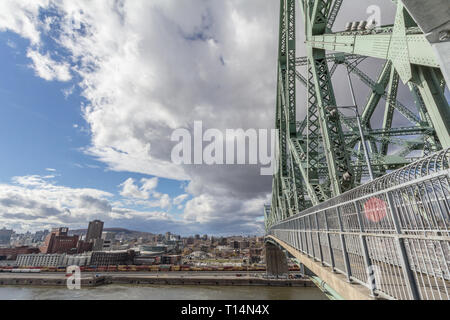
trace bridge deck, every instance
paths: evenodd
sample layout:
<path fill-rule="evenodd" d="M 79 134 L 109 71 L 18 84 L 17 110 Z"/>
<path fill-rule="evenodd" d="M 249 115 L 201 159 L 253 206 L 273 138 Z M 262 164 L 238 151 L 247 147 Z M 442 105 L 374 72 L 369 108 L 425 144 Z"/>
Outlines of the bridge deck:
<path fill-rule="evenodd" d="M 357 283 L 352 283 L 348 282 L 345 276 L 339 273 L 333 272 L 332 268 L 326 266 L 305 254 L 292 247 L 285 242 L 271 236 L 266 237 L 276 243 L 287 251 L 310 270 L 336 291 L 342 298 L 349 300 L 372 300 L 375 298 L 370 295 L 370 291 L 365 287 Z"/>
<path fill-rule="evenodd" d="M 273 240 L 286 245 L 298 255 L 305 255 L 367 288 L 366 290 L 385 298 L 396 299 L 450 300 L 450 148 L 318 205 L 268 227 L 268 234 Z"/>

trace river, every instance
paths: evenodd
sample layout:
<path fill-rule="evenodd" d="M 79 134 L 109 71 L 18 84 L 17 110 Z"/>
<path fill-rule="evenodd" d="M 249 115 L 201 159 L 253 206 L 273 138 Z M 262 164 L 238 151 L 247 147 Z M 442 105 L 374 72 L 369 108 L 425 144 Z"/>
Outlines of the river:
<path fill-rule="evenodd" d="M 263 287 L 259 286 L 239 287 L 225 286 L 227 287 L 207 286 L 142 286 L 120 285 L 108 285 L 92 288 L 88 288 L 80 290 L 69 290 L 65 288 L 21 287 L 0 287 L 0 300 L 248 300 L 327 300 L 326 296 L 317 288 L 313 287 Z"/>

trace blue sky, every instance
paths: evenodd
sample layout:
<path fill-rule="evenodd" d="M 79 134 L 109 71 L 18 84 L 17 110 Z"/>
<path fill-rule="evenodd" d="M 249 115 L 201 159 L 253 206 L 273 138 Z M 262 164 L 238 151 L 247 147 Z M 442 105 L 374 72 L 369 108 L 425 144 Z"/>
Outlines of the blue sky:
<path fill-rule="evenodd" d="M 46 81 L 36 76 L 25 53 L 28 45 L 27 41 L 9 32 L 0 33 L 0 67 L 3 75 L 0 79 L 0 102 L 3 107 L 0 110 L 0 139 L 2 149 L 7 151 L 4 156 L 0 158 L 0 175 L 2 183 L 8 183 L 12 177 L 28 175 L 47 175 L 53 173 L 57 176 L 53 180 L 62 185 L 74 188 L 91 188 L 103 190 L 115 194 L 120 191 L 120 184 L 129 178 L 137 180 L 150 176 L 129 172 L 117 172 L 108 170 L 105 164 L 84 153 L 83 149 L 90 144 L 90 137 L 88 129 L 81 113 L 81 105 L 87 103 L 80 95 L 76 78 L 71 81 L 62 83 Z M 159 179 L 158 191 L 174 197 L 184 193 L 182 187 L 182 182 L 166 179 Z M 65 96 L 64 91 L 75 87 L 72 94 Z M 55 172 L 46 170 L 55 168 Z"/>
<path fill-rule="evenodd" d="M 77 84 L 80 79 L 76 77 L 67 82 L 46 81 L 36 75 L 26 54 L 29 41 L 22 38 L 11 32 L 2 32 L 0 36 L 0 68 L 2 72 L 0 79 L 0 141 L 1 148 L 6 151 L 0 159 L 0 183 L 9 184 L 13 177 L 38 175 L 43 176 L 52 175 L 52 183 L 72 188 L 89 188 L 103 190 L 114 195 L 113 200 L 120 200 L 121 184 L 129 178 L 139 181 L 153 176 L 130 172 L 111 171 L 106 164 L 83 152 L 90 143 L 90 133 L 81 111 L 81 106 L 89 103 L 81 95 Z M 161 178 L 158 181 L 158 192 L 168 194 L 171 199 L 184 194 L 184 188 L 188 182 Z M 179 219 L 182 212 L 181 208 L 171 208 L 170 212 L 173 218 Z M 143 210 L 146 206 L 136 205 L 127 205 L 132 209 Z M 151 231 L 134 224 L 129 225 L 145 231 Z"/>
<path fill-rule="evenodd" d="M 29 67 L 30 61 L 25 55 L 28 42 L 13 34 L 7 32 L 0 34 L 0 65 L 3 75 L 0 79 L 1 101 L 2 107 L 0 111 L 1 131 L 1 143 L 4 150 L 8 150 L 8 157 L 1 157 L 1 179 L 5 182 L 15 175 L 45 173 L 45 168 L 57 168 L 64 171 L 69 177 L 61 177 L 65 182 L 69 181 L 75 185 L 82 183 L 86 176 L 80 177 L 81 170 L 76 170 L 75 163 L 86 161 L 79 149 L 89 143 L 89 137 L 72 126 L 83 121 L 80 112 L 81 98 L 75 94 L 66 99 L 62 91 L 71 86 L 71 83 L 49 82 L 35 76 L 34 70 Z"/>

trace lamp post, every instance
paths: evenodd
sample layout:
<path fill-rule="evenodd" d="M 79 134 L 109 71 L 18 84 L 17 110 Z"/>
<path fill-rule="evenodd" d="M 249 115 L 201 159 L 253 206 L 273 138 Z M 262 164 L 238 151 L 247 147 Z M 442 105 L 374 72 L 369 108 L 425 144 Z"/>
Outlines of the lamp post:
<path fill-rule="evenodd" d="M 370 159 L 363 130 L 356 100 L 354 92 L 350 75 L 349 71 L 348 74 L 347 74 L 351 92 L 354 105 L 352 106 L 348 106 L 336 107 L 339 109 L 350 109 L 354 111 L 357 119 L 357 122 L 362 144 L 365 157 L 371 181 L 373 181 L 374 177 Z"/>

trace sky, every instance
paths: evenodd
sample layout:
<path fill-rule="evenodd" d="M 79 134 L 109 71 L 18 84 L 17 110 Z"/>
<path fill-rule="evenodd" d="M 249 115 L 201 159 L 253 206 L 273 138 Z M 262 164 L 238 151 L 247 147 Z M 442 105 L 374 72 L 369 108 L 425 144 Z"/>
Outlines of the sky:
<path fill-rule="evenodd" d="M 276 0 L 1 0 L 0 5 L 0 219 L 0 227 L 12 228 L 18 232 L 33 231 L 59 226 L 75 229 L 86 227 L 89 220 L 102 219 L 107 227 L 119 227 L 156 233 L 236 235 L 263 233 L 263 205 L 271 200 L 271 177 L 261 175 L 257 165 L 192 166 L 172 164 L 170 156 L 174 144 L 170 139 L 172 132 L 179 128 L 192 128 L 194 121 L 202 121 L 205 128 L 227 129 L 272 128 L 274 123 L 279 8 Z M 347 21 L 360 20 L 368 16 L 366 9 L 370 4 L 381 4 L 386 22 L 393 19 L 394 6 L 387 0 L 360 1 L 355 9 L 348 0 L 344 2 L 343 13 L 336 22 L 336 28 L 342 29 Z M 304 114 L 304 94 L 299 93 L 299 118 Z M 298 35 L 303 33 L 302 25 L 298 23 Z M 299 55 L 305 50 L 298 47 Z"/>

